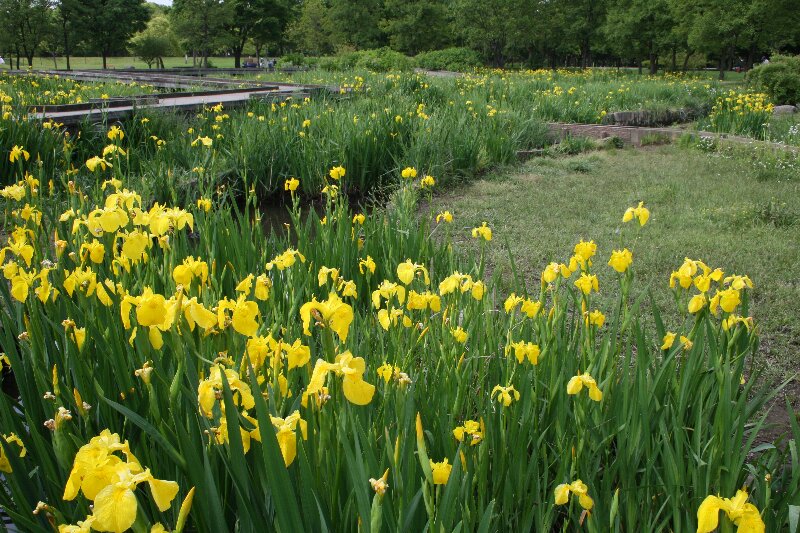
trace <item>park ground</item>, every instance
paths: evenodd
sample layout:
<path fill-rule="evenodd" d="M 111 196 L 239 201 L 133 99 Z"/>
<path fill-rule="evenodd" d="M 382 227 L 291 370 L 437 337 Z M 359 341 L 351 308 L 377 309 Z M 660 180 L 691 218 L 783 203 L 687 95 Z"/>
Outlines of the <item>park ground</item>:
<path fill-rule="evenodd" d="M 451 190 L 434 199 L 433 210 L 450 209 L 460 227 L 471 228 L 486 220 L 494 230 L 496 239 L 487 250 L 488 263 L 510 287 L 515 273 L 524 278 L 528 291 L 538 295 L 539 273 L 549 261 L 567 261 L 578 239 L 594 239 L 598 245 L 598 261 L 605 263 L 612 250 L 628 246 L 633 252 L 637 291 L 650 290 L 665 319 L 678 316 L 669 283 L 670 273 L 688 257 L 702 260 L 729 273 L 748 274 L 756 284 L 749 313 L 755 317 L 762 338 L 755 364 L 763 370 L 765 383 L 790 382 L 785 391 L 793 391 L 800 353 L 800 328 L 797 322 L 797 303 L 800 299 L 800 184 L 795 180 L 758 180 L 753 166 L 742 158 L 670 145 L 643 149 L 612 150 L 564 157 L 534 159 L 517 169 L 489 174 L 484 179 Z M 643 200 L 653 213 L 650 221 L 642 230 L 621 222 L 623 210 Z M 616 283 L 610 268 L 600 268 L 600 308 L 611 301 Z M 477 243 L 465 238 L 458 245 L 470 253 L 479 254 Z"/>

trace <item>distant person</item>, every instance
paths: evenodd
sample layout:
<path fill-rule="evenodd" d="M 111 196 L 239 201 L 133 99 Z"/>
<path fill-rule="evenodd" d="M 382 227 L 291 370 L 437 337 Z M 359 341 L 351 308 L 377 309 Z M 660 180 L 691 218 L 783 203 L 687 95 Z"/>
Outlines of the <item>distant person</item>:
<path fill-rule="evenodd" d="M 4 65 L 5 63 L 4 57 L 0 56 L 0 65 Z"/>
<path fill-rule="evenodd" d="M 188 64 L 188 54 L 185 54 L 184 61 L 185 64 Z"/>
<path fill-rule="evenodd" d="M 761 63 L 765 65 L 769 64 L 770 62 L 769 60 L 765 55 L 762 59 Z"/>

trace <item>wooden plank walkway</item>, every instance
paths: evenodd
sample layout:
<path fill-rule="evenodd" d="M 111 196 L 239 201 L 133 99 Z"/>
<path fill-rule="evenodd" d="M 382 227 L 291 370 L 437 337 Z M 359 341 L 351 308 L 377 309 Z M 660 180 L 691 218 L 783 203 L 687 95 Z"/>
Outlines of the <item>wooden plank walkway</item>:
<path fill-rule="evenodd" d="M 175 75 L 166 75 L 157 71 L 151 72 L 83 71 L 58 71 L 38 70 L 34 71 L 17 71 L 19 75 L 65 75 L 70 79 L 91 82 L 115 82 L 147 84 L 161 88 L 176 89 L 190 89 L 190 92 L 170 92 L 158 94 L 147 94 L 103 100 L 94 100 L 86 103 L 49 106 L 30 106 L 28 118 L 34 120 L 52 120 L 67 126 L 75 126 L 85 121 L 94 122 L 121 120 L 140 110 L 152 110 L 194 112 L 209 106 L 221 104 L 227 109 L 245 106 L 252 99 L 277 100 L 309 97 L 319 94 L 339 95 L 340 87 L 309 84 L 297 84 L 256 80 L 243 80 Z M 195 91 L 198 86 L 209 90 Z"/>
<path fill-rule="evenodd" d="M 116 82 L 145 84 L 153 87 L 167 89 L 181 89 L 188 90 L 203 87 L 230 88 L 243 88 L 275 85 L 275 82 L 251 79 L 238 79 L 230 77 L 221 77 L 209 76 L 204 73 L 194 73 L 178 74 L 166 71 L 129 71 L 107 70 L 79 70 L 67 71 L 42 69 L 40 70 L 11 70 L 11 74 L 23 76 L 27 75 L 38 76 L 59 76 L 78 81 L 115 83 Z M 280 84 L 295 86 L 298 84 Z"/>

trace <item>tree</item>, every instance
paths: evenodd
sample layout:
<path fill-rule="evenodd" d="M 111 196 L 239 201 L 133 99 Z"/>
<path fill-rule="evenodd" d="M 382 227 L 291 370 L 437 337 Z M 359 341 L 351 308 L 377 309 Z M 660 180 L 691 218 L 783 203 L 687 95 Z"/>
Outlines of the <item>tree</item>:
<path fill-rule="evenodd" d="M 230 44 L 234 57 L 236 69 L 241 66 L 241 58 L 243 50 L 249 40 L 254 39 L 262 43 L 272 39 L 277 40 L 278 35 L 284 31 L 288 22 L 290 13 L 289 8 L 282 0 L 226 0 L 225 6 L 228 12 L 225 22 L 225 33 Z"/>
<path fill-rule="evenodd" d="M 669 48 L 671 43 L 672 31 L 674 23 L 669 8 L 668 0 L 618 0 L 610 6 L 604 30 L 606 35 L 606 41 L 612 51 L 621 56 L 632 54 L 641 68 L 641 60 L 646 57 L 649 61 L 649 68 L 651 75 L 658 71 L 659 55 Z"/>
<path fill-rule="evenodd" d="M 458 29 L 461 37 L 467 45 L 480 52 L 494 66 L 503 66 L 508 58 L 509 36 L 509 30 L 511 22 L 517 15 L 513 0 L 456 0 L 453 5 L 454 19 L 454 27 Z"/>
<path fill-rule="evenodd" d="M 329 11 L 334 30 L 337 34 L 337 40 L 344 45 L 357 49 L 373 49 L 387 45 L 387 40 L 381 27 L 380 22 L 384 15 L 384 0 L 330 0 Z"/>
<path fill-rule="evenodd" d="M 125 51 L 125 45 L 133 34 L 145 28 L 149 13 L 143 0 L 80 0 L 86 8 L 86 12 L 92 14 L 84 21 L 90 29 L 87 33 L 87 41 L 102 55 L 103 69 L 107 68 L 107 57 L 112 53 Z"/>
<path fill-rule="evenodd" d="M 177 34 L 181 36 L 185 48 L 193 51 L 193 56 L 199 50 L 201 57 L 201 63 L 202 67 L 208 67 L 208 57 L 211 51 L 215 49 L 222 39 L 224 29 L 230 16 L 230 9 L 220 0 L 174 0 L 171 14 L 173 27 Z"/>
<path fill-rule="evenodd" d="M 66 61 L 66 69 L 71 69 L 70 59 L 73 48 L 80 40 L 84 38 L 87 24 L 85 22 L 89 17 L 87 12 L 85 3 L 81 0 L 58 0 L 55 12 L 54 22 L 58 29 L 62 48 Z"/>
<path fill-rule="evenodd" d="M 20 57 L 25 57 L 29 67 L 33 65 L 33 59 L 51 26 L 52 7 L 49 0 L 0 0 L 0 14 L 3 18 L 2 24 L 4 37 L 8 40 L 7 44 L 12 47 L 17 57 L 17 68 L 20 68 Z"/>
<path fill-rule="evenodd" d="M 130 52 L 141 59 L 147 64 L 150 69 L 155 62 L 157 68 L 164 68 L 163 57 L 173 55 L 179 49 L 179 45 L 171 27 L 169 19 L 166 16 L 160 15 L 154 17 L 149 21 L 145 30 L 134 35 L 129 42 L 129 48 Z"/>
<path fill-rule="evenodd" d="M 577 43 L 580 55 L 580 62 L 582 69 L 591 66 L 593 48 L 597 43 L 597 39 L 600 35 L 600 29 L 604 23 L 608 0 L 561 0 L 567 19 L 571 21 L 568 33 L 564 37 Z"/>
<path fill-rule="evenodd" d="M 251 39 L 253 43 L 258 58 L 262 58 L 262 50 L 266 47 L 272 45 L 279 49 L 283 48 L 287 41 L 289 25 L 297 14 L 295 9 L 296 5 L 293 0 L 272 0 L 275 5 L 275 10 L 261 23 L 254 27 Z"/>
<path fill-rule="evenodd" d="M 753 0 L 748 7 L 747 16 L 747 24 L 744 29 L 740 45 L 746 56 L 746 68 L 751 69 L 758 53 L 784 49 L 796 42 L 800 25 L 800 12 L 796 0 Z"/>
<path fill-rule="evenodd" d="M 304 0 L 300 9 L 299 15 L 295 21 L 290 23 L 287 31 L 288 37 L 298 50 L 304 53 L 312 55 L 328 55 L 334 53 L 339 43 L 338 36 L 331 13 L 322 0 Z"/>
<path fill-rule="evenodd" d="M 380 26 L 388 36 L 390 45 L 394 49 L 411 55 L 415 55 L 421 52 L 441 48 L 451 44 L 447 6 L 443 0 L 385 0 L 385 7 L 386 18 L 381 21 Z"/>

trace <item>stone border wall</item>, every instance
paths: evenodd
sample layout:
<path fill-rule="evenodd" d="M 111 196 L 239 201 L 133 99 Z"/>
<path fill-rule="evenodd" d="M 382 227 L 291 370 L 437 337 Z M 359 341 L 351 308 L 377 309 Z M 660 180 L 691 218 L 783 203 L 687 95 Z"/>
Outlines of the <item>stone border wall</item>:
<path fill-rule="evenodd" d="M 668 140 L 673 141 L 684 135 L 704 137 L 711 137 L 722 140 L 744 144 L 762 144 L 781 149 L 799 150 L 800 147 L 789 146 L 781 144 L 755 140 L 751 138 L 722 133 L 689 130 L 678 128 L 662 128 L 621 126 L 598 124 L 548 123 L 547 127 L 551 138 L 556 141 L 563 139 L 566 135 L 588 137 L 596 139 L 619 138 L 625 145 L 641 146 L 642 139 L 648 136 L 661 136 Z"/>

